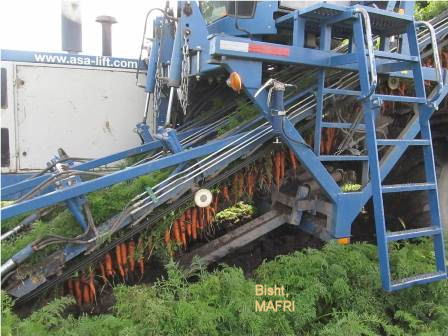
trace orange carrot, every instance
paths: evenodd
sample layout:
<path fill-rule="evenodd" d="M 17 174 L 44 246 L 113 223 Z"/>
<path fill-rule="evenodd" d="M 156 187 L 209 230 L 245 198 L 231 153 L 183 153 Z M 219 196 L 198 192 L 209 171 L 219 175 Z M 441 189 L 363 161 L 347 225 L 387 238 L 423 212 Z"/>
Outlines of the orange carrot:
<path fill-rule="evenodd" d="M 170 230 L 168 227 L 165 231 L 164 241 L 166 246 L 168 246 L 169 243 L 171 238 L 170 235 Z"/>
<path fill-rule="evenodd" d="M 249 199 L 252 199 L 254 193 L 255 179 L 254 173 L 251 170 L 248 174 L 247 179 L 247 193 L 249 197 Z"/>
<path fill-rule="evenodd" d="M 91 297 L 91 302 L 93 303 L 95 301 L 96 297 L 96 291 L 94 281 L 94 274 L 93 270 L 90 271 L 89 280 L 89 286 Z"/>
<path fill-rule="evenodd" d="M 142 254 L 139 258 L 139 269 L 142 276 L 144 273 L 144 258 Z"/>
<path fill-rule="evenodd" d="M 190 238 L 192 234 L 192 225 L 191 221 L 188 221 L 186 224 L 186 228 L 187 238 Z"/>
<path fill-rule="evenodd" d="M 335 134 L 336 129 L 332 128 L 329 128 L 327 132 L 328 140 L 327 142 L 326 153 L 329 154 L 331 153 L 331 148 L 332 150 Z"/>
<path fill-rule="evenodd" d="M 74 284 L 74 288 L 75 298 L 78 305 L 79 306 L 81 306 L 82 302 L 82 294 L 80 280 L 81 279 L 77 278 L 73 280 Z"/>
<path fill-rule="evenodd" d="M 105 256 L 105 261 L 104 259 L 105 265 L 106 273 L 108 277 L 110 277 L 114 275 L 114 272 L 112 264 L 112 258 L 109 252 Z"/>
<path fill-rule="evenodd" d="M 296 172 L 297 168 L 297 159 L 294 152 L 290 149 L 289 150 L 289 154 L 292 167 L 294 172 Z"/>
<path fill-rule="evenodd" d="M 238 174 L 238 191 L 239 197 L 237 198 L 239 198 L 243 195 L 244 183 L 244 179 L 242 174 Z"/>
<path fill-rule="evenodd" d="M 225 184 L 223 187 L 222 192 L 223 190 L 223 196 L 225 201 L 230 201 L 229 190 L 227 185 Z"/>
<path fill-rule="evenodd" d="M 185 221 L 186 234 L 187 242 L 191 237 L 191 226 L 192 228 L 191 219 L 191 208 L 187 208 L 184 213 Z"/>
<path fill-rule="evenodd" d="M 280 152 L 281 168 L 281 179 L 283 179 L 285 175 L 286 163 L 285 165 L 286 161 L 286 156 L 284 151 L 282 151 Z"/>
<path fill-rule="evenodd" d="M 277 186 L 277 190 L 278 192 L 280 188 L 281 172 L 281 161 L 279 152 L 276 152 L 274 157 L 275 173 L 275 182 Z"/>
<path fill-rule="evenodd" d="M 130 270 L 132 272 L 134 272 L 135 268 L 135 243 L 133 239 L 131 239 L 128 245 L 129 258 Z"/>
<path fill-rule="evenodd" d="M 209 205 L 206 209 L 207 226 L 211 224 L 213 220 L 214 214 L 214 208 L 210 206 Z"/>
<path fill-rule="evenodd" d="M 99 263 L 99 264 L 101 276 L 101 280 L 102 279 L 104 284 L 108 283 L 107 282 L 107 278 L 106 275 L 105 268 L 102 262 Z"/>
<path fill-rule="evenodd" d="M 144 270 L 144 259 L 143 244 L 143 240 L 141 236 L 140 235 L 138 242 L 137 248 L 139 255 L 139 259 L 138 261 L 139 263 L 140 272 L 143 276 Z M 169 229 L 167 229 L 168 233 L 168 239 L 170 235 Z"/>
<path fill-rule="evenodd" d="M 180 245 L 182 243 L 180 231 L 179 221 L 177 219 L 174 223 L 173 228 L 174 238 L 177 244 Z"/>
<path fill-rule="evenodd" d="M 186 238 L 186 234 L 185 219 L 184 214 L 183 214 L 178 218 L 180 230 L 182 243 L 183 247 L 186 248 L 187 246 Z"/>
<path fill-rule="evenodd" d="M 67 282 L 67 284 L 68 294 L 73 295 L 74 295 L 73 286 L 73 282 L 72 278 L 69 278 Z"/>
<path fill-rule="evenodd" d="M 192 209 L 192 215 L 191 213 L 192 220 L 191 218 L 192 224 L 192 236 L 193 240 L 196 240 L 197 238 L 197 221 L 198 217 L 197 208 L 195 207 L 193 208 Z"/>
<path fill-rule="evenodd" d="M 205 218 L 204 217 L 204 208 L 199 208 L 199 212 L 198 227 L 199 229 L 203 229 L 204 225 Z"/>
<path fill-rule="evenodd" d="M 83 284 L 83 303 L 87 305 L 90 305 L 91 301 L 90 294 L 90 289 L 88 285 L 87 284 Z"/>
<path fill-rule="evenodd" d="M 128 254 L 127 247 L 126 243 L 122 243 L 121 246 L 121 253 L 122 263 L 125 275 L 127 275 L 128 271 Z"/>
<path fill-rule="evenodd" d="M 116 258 L 119 271 L 120 274 L 124 281 L 124 279 L 125 275 L 122 263 L 121 248 L 120 244 L 117 244 L 115 250 L 116 254 Z"/>
<path fill-rule="evenodd" d="M 326 130 L 328 129 L 324 129 L 324 131 L 322 133 L 320 145 L 320 153 L 322 154 L 326 154 L 325 152 L 326 144 L 325 146 L 326 136 Z"/>
<path fill-rule="evenodd" d="M 220 192 L 216 193 L 214 200 L 213 206 L 215 213 L 218 211 L 219 199 L 219 193 Z"/>

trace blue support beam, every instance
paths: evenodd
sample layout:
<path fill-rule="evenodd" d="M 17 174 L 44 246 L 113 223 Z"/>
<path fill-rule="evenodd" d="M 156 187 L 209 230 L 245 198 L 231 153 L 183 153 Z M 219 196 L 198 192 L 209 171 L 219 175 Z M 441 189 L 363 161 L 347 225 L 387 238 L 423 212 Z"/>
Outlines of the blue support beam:
<path fill-rule="evenodd" d="M 156 140 L 149 143 L 145 144 L 119 152 L 115 153 L 111 155 L 96 159 L 77 165 L 72 167 L 76 170 L 85 171 L 96 168 L 136 155 L 149 152 L 153 150 L 161 149 L 164 146 L 160 140 Z M 17 194 L 26 192 L 47 180 L 51 177 L 51 174 L 45 174 L 40 176 L 28 179 L 12 185 L 9 185 L 1 189 L 1 198 L 4 200 L 14 199 Z M 179 139 L 181 140 L 198 131 L 198 129 L 193 129 L 191 130 L 185 131 L 179 134 Z"/>
<path fill-rule="evenodd" d="M 262 61 L 282 63 L 306 65 L 314 67 L 340 69 L 338 70 L 358 71 L 358 64 L 353 62 L 354 56 L 350 54 L 344 54 L 331 51 L 325 51 L 314 49 L 263 42 L 255 41 L 244 38 L 222 35 L 217 35 L 210 38 L 210 56 L 225 56 L 231 58 L 241 58 L 250 59 L 253 61 Z M 425 80 L 436 81 L 435 69 L 422 67 Z M 411 72 L 403 72 L 399 71 L 390 73 L 391 76 L 401 78 L 412 78 Z M 388 60 L 378 60 L 377 64 L 380 69 L 383 64 L 389 64 Z M 333 64 L 331 60 L 335 56 L 340 57 L 338 64 Z M 388 75 L 389 71 L 385 72 L 378 71 L 379 74 L 383 73 Z"/>
<path fill-rule="evenodd" d="M 28 200 L 22 202 L 18 204 L 3 208 L 0 211 L 1 218 L 6 219 L 25 212 L 49 206 L 56 203 L 60 202 L 125 181 L 159 170 L 191 160 L 195 159 L 214 152 L 219 149 L 235 140 L 237 136 L 233 136 L 222 140 L 215 141 L 205 145 L 186 151 L 181 152 L 173 155 L 136 166 L 127 168 L 96 179 L 80 183 L 68 188 L 62 190 L 56 191 Z"/>

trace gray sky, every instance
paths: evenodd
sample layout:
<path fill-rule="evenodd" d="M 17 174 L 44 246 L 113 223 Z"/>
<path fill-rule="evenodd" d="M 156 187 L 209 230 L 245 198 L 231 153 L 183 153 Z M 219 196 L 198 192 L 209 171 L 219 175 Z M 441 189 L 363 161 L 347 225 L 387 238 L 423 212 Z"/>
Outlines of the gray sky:
<path fill-rule="evenodd" d="M 0 47 L 6 49 L 57 52 L 61 51 L 61 34 L 60 21 L 61 5 L 60 0 L 0 0 Z M 95 18 L 99 15 L 110 15 L 115 17 L 119 22 L 112 27 L 113 38 L 112 42 L 113 48 L 112 52 L 113 56 L 134 58 L 138 57 L 145 16 L 148 10 L 154 7 L 164 7 L 164 0 L 80 0 L 82 13 L 83 35 L 83 54 L 96 55 L 101 55 L 101 25 L 95 22 Z"/>

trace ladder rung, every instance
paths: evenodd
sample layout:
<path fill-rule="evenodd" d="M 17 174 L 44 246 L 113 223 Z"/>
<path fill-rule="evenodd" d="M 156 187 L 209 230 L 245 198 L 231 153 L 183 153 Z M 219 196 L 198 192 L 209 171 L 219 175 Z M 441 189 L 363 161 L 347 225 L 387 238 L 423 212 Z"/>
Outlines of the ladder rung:
<path fill-rule="evenodd" d="M 375 94 L 375 98 L 376 97 L 384 101 L 402 102 L 409 103 L 420 103 L 425 104 L 426 102 L 426 98 L 418 97 L 403 96 L 389 95 L 383 95 Z"/>
<path fill-rule="evenodd" d="M 354 125 L 351 123 L 346 123 L 328 122 L 321 122 L 321 127 L 324 128 L 333 128 L 348 129 L 352 127 Z M 358 129 L 362 130 L 365 129 L 365 124 L 358 124 L 358 125 L 354 128 L 358 130 Z"/>
<path fill-rule="evenodd" d="M 393 232 L 389 233 L 386 235 L 388 241 L 392 241 L 408 239 L 420 237 L 424 237 L 436 235 L 441 233 L 441 229 L 436 227 L 427 227 L 423 228 L 415 229 Z"/>
<path fill-rule="evenodd" d="M 323 91 L 324 94 L 328 94 L 343 95 L 356 96 L 360 96 L 360 92 L 358 91 L 342 89 L 338 89 L 324 88 Z"/>
<path fill-rule="evenodd" d="M 362 155 L 358 156 L 354 155 L 322 155 L 318 157 L 320 161 L 366 161 L 368 160 L 368 156 Z"/>
<path fill-rule="evenodd" d="M 419 61 L 418 57 L 414 56 L 406 55 L 395 53 L 386 52 L 380 51 L 375 51 L 374 53 L 375 57 L 386 59 L 395 60 L 405 61 L 414 62 L 419 62 Z"/>
<path fill-rule="evenodd" d="M 424 284 L 433 282 L 445 279 L 447 278 L 447 273 L 443 272 L 432 272 L 434 273 L 430 273 L 418 275 L 406 278 L 396 280 L 392 281 L 391 288 L 391 290 L 397 290 L 402 289 L 413 286 L 413 285 L 418 284 Z"/>
<path fill-rule="evenodd" d="M 431 190 L 436 189 L 436 185 L 433 183 L 411 183 L 409 184 L 384 185 L 382 187 L 382 192 L 384 193 L 401 192 L 418 191 Z"/>
<path fill-rule="evenodd" d="M 377 144 L 380 145 L 392 145 L 390 146 L 397 145 L 422 145 L 424 146 L 429 145 L 432 143 L 428 140 L 422 139 L 412 139 L 408 140 L 402 139 L 377 139 Z"/>

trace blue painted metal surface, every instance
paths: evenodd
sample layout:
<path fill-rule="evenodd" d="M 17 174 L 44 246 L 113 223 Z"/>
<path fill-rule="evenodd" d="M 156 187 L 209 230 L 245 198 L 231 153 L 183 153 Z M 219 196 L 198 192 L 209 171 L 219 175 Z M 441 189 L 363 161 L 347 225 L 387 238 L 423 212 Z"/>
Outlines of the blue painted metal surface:
<path fill-rule="evenodd" d="M 235 37 L 244 33 L 234 28 L 235 20 L 229 17 L 222 18 L 212 25 L 207 26 L 196 2 L 180 2 L 181 14 L 175 35 L 166 35 L 173 27 L 161 18 L 156 19 L 155 27 L 160 30 L 153 44 L 148 71 L 147 92 L 153 92 L 157 59 L 166 65 L 170 60 L 173 66 L 169 71 L 168 86 L 177 86 L 180 79 L 180 50 L 188 33 L 188 48 L 192 55 L 190 75 L 201 75 L 220 68 L 240 74 L 247 95 L 260 110 L 260 117 L 254 120 L 253 124 L 265 119 L 269 124 L 260 129 L 260 136 L 242 151 L 229 154 L 225 159 L 206 169 L 202 176 L 211 176 L 245 153 L 249 152 L 274 135 L 280 136 L 296 155 L 298 159 L 313 176 L 334 205 L 333 219 L 329 231 L 336 238 L 350 236 L 352 222 L 369 198 L 373 197 L 382 282 L 385 290 L 394 290 L 446 278 L 445 256 L 441 229 L 429 120 L 436 106 L 448 92 L 447 88 L 442 88 L 440 97 L 436 97 L 434 105 L 427 104 L 424 89 L 424 80 L 436 80 L 434 69 L 420 67 L 419 50 L 411 6 L 405 6 L 406 15 L 369 7 L 364 7 L 371 16 L 396 24 L 404 35 L 404 47 L 401 54 L 390 53 L 382 42 L 383 49 L 372 56 L 365 44 L 365 37 L 369 21 L 354 9 L 364 6 L 349 8 L 328 4 L 316 4 L 305 10 L 293 12 L 273 22 L 272 15 L 264 25 L 252 26 L 260 21 L 260 15 L 269 16 L 276 8 L 276 3 L 260 3 L 254 20 L 239 20 L 242 27 L 253 33 L 260 30 L 267 35 L 277 33 L 277 26 L 290 24 L 293 33 L 292 45 L 262 42 L 256 37 L 252 39 Z M 177 165 L 175 173 L 179 173 L 187 162 L 220 150 L 227 146 L 238 146 L 235 135 L 197 147 L 185 150 L 181 144 L 182 134 L 176 135 L 175 130 L 162 129 L 157 136 L 157 140 L 124 152 L 76 166 L 77 170 L 87 170 L 137 153 L 165 147 L 172 151 L 172 155 L 107 175 L 91 181 L 81 182 L 67 188 L 38 196 L 0 210 L 3 219 L 28 211 L 65 201 L 76 211 L 76 205 L 70 205 L 72 201 L 90 192 L 164 168 Z M 286 118 L 284 104 L 299 98 L 301 94 L 284 103 L 284 83 L 274 82 L 264 90 L 257 92 L 261 86 L 262 74 L 262 65 L 264 61 L 275 63 L 306 65 L 320 68 L 318 76 L 315 139 L 315 149 L 309 147 L 293 124 L 297 121 Z M 368 156 L 320 156 L 321 133 L 323 128 L 344 128 L 353 126 L 348 123 L 336 123 L 323 121 L 323 100 L 325 94 L 354 95 L 362 99 L 362 109 L 365 121 L 354 128 L 366 130 Z M 382 194 L 388 191 L 409 191 L 412 190 L 428 190 L 433 224 L 427 230 L 387 233 Z M 391 278 L 387 246 L 388 241 L 425 236 L 431 236 L 434 240 L 436 263 L 436 272 L 393 282 Z M 417 102 L 420 113 L 410 123 L 398 142 L 376 139 L 375 121 L 382 101 Z M 382 182 L 408 147 L 417 144 L 423 147 L 427 180 L 425 184 L 388 187 L 383 186 Z M 328 160 L 369 161 L 371 181 L 360 192 L 343 193 L 321 161 Z M 372 58 L 378 73 L 391 73 L 395 77 L 414 78 L 417 97 L 386 96 L 373 93 L 376 83 L 373 78 Z M 325 69 L 339 69 L 359 72 L 361 91 L 325 88 Z M 330 49 L 332 26 L 342 21 L 349 22 L 351 31 L 349 35 L 351 46 L 348 53 L 337 53 Z M 321 34 L 320 50 L 305 48 L 304 26 L 310 20 L 319 25 Z M 41 176 L 1 190 L 3 195 L 9 195 L 29 189 L 46 180 L 49 176 Z M 153 202 L 153 207 L 170 198 L 177 196 L 191 185 L 185 185 Z M 380 162 L 376 146 L 381 144 L 393 146 Z M 85 248 L 78 246 L 67 250 L 67 257 L 81 253 Z M 208 35 L 223 31 L 234 36 Z M 314 231 L 312 222 L 306 222 L 307 231 Z M 412 143 L 420 130 L 423 139 Z M 18 259 L 30 253 L 28 248 L 20 253 Z M 326 11 L 333 11 L 330 17 L 320 14 Z M 161 103 L 166 105 L 166 96 Z M 411 71 L 401 72 L 404 68 Z"/>
<path fill-rule="evenodd" d="M 142 144 L 148 143 L 154 140 L 152 136 L 151 135 L 149 126 L 145 123 L 147 122 L 141 122 L 136 125 L 136 131 L 140 137 L 142 141 Z"/>
<path fill-rule="evenodd" d="M 84 171 L 100 167 L 135 155 L 149 152 L 157 149 L 161 149 L 163 145 L 160 140 L 156 140 L 139 146 L 101 158 L 92 160 L 75 166 L 73 167 L 74 169 Z M 1 188 L 1 196 L 3 200 L 12 200 L 16 198 L 18 193 L 28 192 L 31 188 L 35 187 L 49 178 L 49 173 L 38 177 L 27 179 L 20 179 L 24 181 Z M 180 140 L 181 140 L 189 136 L 199 129 L 193 129 L 181 133 L 178 135 Z M 31 175 L 27 175 L 28 178 Z"/>
<path fill-rule="evenodd" d="M 73 198 L 109 186 L 147 174 L 154 171 L 159 170 L 191 160 L 211 153 L 232 142 L 236 136 L 232 136 L 225 139 L 212 142 L 207 144 L 160 159 L 152 161 L 133 167 L 129 167 L 121 171 L 115 172 L 110 174 L 90 181 L 86 181 L 65 189 L 36 197 L 32 199 L 24 201 L 19 204 L 12 205 L 1 209 L 0 214 L 3 219 L 6 219 L 28 211 L 34 210 Z"/>
<path fill-rule="evenodd" d="M 434 167 L 430 142 L 430 134 L 418 145 L 424 145 L 427 176 L 431 181 L 422 185 L 413 184 L 404 186 L 382 187 L 381 182 L 387 174 L 381 174 L 387 166 L 388 173 L 402 153 L 401 149 L 412 144 L 409 140 L 414 138 L 416 134 L 408 139 L 404 136 L 404 142 L 380 163 L 377 150 L 375 122 L 382 101 L 395 101 L 416 103 L 420 106 L 427 103 L 424 91 L 424 77 L 420 62 L 419 51 L 414 24 L 411 17 L 403 17 L 399 19 L 409 23 L 406 31 L 410 54 L 392 55 L 384 51 L 378 52 L 374 61 L 377 68 L 387 72 L 403 69 L 402 64 L 408 69 L 412 69 L 411 77 L 419 87 L 416 97 L 389 96 L 373 94 L 369 65 L 367 59 L 368 51 L 365 46 L 364 38 L 365 34 L 363 23 L 360 16 L 353 23 L 353 35 L 356 48 L 352 55 L 338 55 L 338 65 L 327 61 L 335 59 L 334 53 L 324 56 L 322 51 L 309 51 L 299 48 L 278 46 L 269 43 L 255 42 L 239 38 L 230 38 L 226 36 L 218 36 L 211 40 L 211 54 L 226 56 L 226 62 L 232 71 L 236 71 L 244 78 L 250 76 L 244 65 L 238 64 L 235 58 L 261 61 L 272 59 L 278 62 L 302 63 L 322 67 L 337 67 L 343 63 L 345 69 L 359 69 L 361 92 L 337 91 L 324 91 L 324 72 L 320 69 L 318 84 L 315 155 L 319 154 L 322 110 L 322 98 L 325 93 L 349 94 L 361 97 L 367 135 L 368 156 L 359 157 L 355 159 L 369 159 L 371 182 L 361 193 L 342 194 L 337 186 L 326 180 L 325 172 L 319 172 L 315 178 L 335 204 L 335 222 L 332 227 L 336 234 L 348 234 L 354 214 L 359 212 L 359 201 L 372 192 L 376 222 L 382 283 L 385 290 L 394 290 L 404 288 L 414 284 L 431 282 L 446 277 L 446 268 L 441 260 L 445 256 L 441 231 L 435 178 Z M 437 228 L 428 235 L 434 237 L 437 273 L 418 276 L 408 279 L 392 281 L 388 257 L 387 240 L 382 194 L 390 189 L 394 191 L 427 190 L 432 194 L 431 201 L 433 224 Z M 306 156 L 306 152 L 311 152 L 298 132 L 290 126 L 283 113 L 278 113 L 284 110 L 276 96 L 283 96 L 282 90 L 275 90 L 275 84 L 272 96 L 272 108 L 270 112 L 262 111 L 264 117 L 271 123 L 275 133 L 281 135 L 283 140 L 297 155 L 302 164 L 313 174 L 323 167 L 310 156 Z M 327 27 L 321 25 L 321 48 L 325 49 L 325 35 Z M 396 13 L 390 14 L 377 10 L 372 10 L 378 15 L 396 17 Z M 247 93 L 257 103 L 252 90 L 248 88 Z M 393 62 L 383 63 L 385 57 Z M 414 234 L 403 234 L 406 239 Z M 433 112 L 432 106 L 428 106 L 423 112 L 429 109 Z M 258 102 L 260 108 L 264 105 Z M 401 64 L 397 69 L 396 64 Z M 321 5 L 315 5 L 316 9 Z"/>

